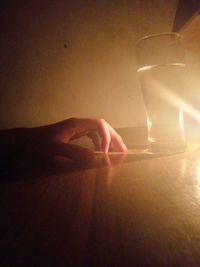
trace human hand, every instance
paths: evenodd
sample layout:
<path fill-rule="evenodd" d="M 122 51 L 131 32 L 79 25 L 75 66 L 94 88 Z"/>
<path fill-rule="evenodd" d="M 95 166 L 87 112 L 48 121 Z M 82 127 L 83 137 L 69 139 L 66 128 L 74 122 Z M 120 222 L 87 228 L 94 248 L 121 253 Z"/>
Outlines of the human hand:
<path fill-rule="evenodd" d="M 72 118 L 50 125 L 33 128 L 26 129 L 28 134 L 29 150 L 33 150 L 37 154 L 46 158 L 51 158 L 55 156 L 61 156 L 66 157 L 74 161 L 83 162 L 89 162 L 93 159 L 94 155 L 94 151 L 86 148 L 69 143 L 69 142 L 82 136 L 88 136 L 92 141 L 94 145 L 96 150 L 100 150 L 105 153 L 107 153 L 112 145 L 116 151 L 125 152 L 127 149 L 121 138 L 113 128 L 103 119 L 87 119 Z"/>
<path fill-rule="evenodd" d="M 69 142 L 82 136 L 88 136 L 92 141 L 94 145 L 96 150 L 100 150 L 105 153 L 108 153 L 111 143 L 117 151 L 124 152 L 127 150 L 126 147 L 121 138 L 113 128 L 103 119 L 85 119 L 71 118 L 66 120 L 50 125 L 33 128 L 28 129 L 30 142 L 34 150 L 39 154 L 47 158 L 55 156 L 63 156 L 76 161 L 86 162 L 91 161 L 94 156 L 94 152 L 86 148 L 72 144 L 69 144 Z"/>

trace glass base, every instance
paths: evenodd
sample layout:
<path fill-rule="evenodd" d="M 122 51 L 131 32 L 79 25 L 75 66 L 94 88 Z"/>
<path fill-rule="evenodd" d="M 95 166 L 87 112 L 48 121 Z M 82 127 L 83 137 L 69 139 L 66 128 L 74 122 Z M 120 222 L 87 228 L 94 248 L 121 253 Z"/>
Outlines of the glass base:
<path fill-rule="evenodd" d="M 162 154 L 167 154 L 180 153 L 185 151 L 186 146 L 185 142 L 175 141 L 171 141 L 173 142 L 148 142 L 147 149 L 148 152 L 155 154 L 155 153 Z"/>

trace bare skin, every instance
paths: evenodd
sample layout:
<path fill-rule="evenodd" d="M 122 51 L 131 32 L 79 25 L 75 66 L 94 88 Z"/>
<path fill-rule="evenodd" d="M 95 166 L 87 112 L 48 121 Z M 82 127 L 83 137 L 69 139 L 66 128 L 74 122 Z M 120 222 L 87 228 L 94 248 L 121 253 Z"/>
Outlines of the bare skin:
<path fill-rule="evenodd" d="M 116 151 L 125 152 L 127 149 L 122 139 L 116 131 L 103 119 L 89 119 L 71 118 L 60 122 L 53 124 L 32 128 L 21 128 L 5 130 L 0 131 L 0 158 L 3 158 L 5 154 L 8 157 L 13 155 L 11 154 L 20 154 L 33 153 L 44 158 L 50 158 L 56 156 L 63 156 L 77 162 L 90 162 L 94 157 L 94 151 L 83 147 L 72 144 L 69 142 L 82 136 L 88 136 L 92 141 L 96 150 L 100 150 L 105 153 L 107 153 L 112 145 Z"/>

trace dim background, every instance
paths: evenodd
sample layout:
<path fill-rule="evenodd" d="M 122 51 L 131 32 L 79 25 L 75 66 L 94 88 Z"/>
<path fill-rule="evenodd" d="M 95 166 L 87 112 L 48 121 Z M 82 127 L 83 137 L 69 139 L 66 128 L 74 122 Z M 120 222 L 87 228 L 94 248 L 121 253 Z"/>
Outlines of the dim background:
<path fill-rule="evenodd" d="M 115 127 L 128 127 L 145 125 L 145 110 L 137 78 L 137 70 L 134 45 L 137 39 L 145 35 L 166 31 L 171 31 L 177 6 L 177 0 L 145 0 L 77 0 L 71 1 L 67 0 L 19 1 L 9 1 L 1 1 L 0 7 L 1 35 L 0 51 L 0 128 L 6 128 L 22 126 L 29 127 L 58 121 L 72 116 L 81 117 L 103 117 Z"/>

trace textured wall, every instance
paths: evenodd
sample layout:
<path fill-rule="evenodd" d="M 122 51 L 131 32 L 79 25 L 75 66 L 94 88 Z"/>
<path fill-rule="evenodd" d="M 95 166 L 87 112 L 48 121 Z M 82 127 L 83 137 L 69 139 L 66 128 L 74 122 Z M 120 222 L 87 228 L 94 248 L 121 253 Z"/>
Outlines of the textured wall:
<path fill-rule="evenodd" d="M 137 79 L 134 46 L 136 40 L 144 35 L 158 32 L 171 30 L 176 8 L 177 0 L 162 1 L 122 0 L 111 1 L 107 0 L 47 1 L 7 1 L 0 2 L 1 27 L 0 34 L 1 38 L 0 49 L 1 56 L 0 73 L 0 128 L 20 126 L 31 126 L 58 121 L 71 116 L 88 117 L 103 117 L 116 127 L 141 125 L 145 123 L 144 107 Z"/>

